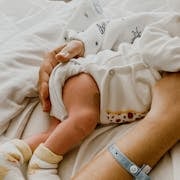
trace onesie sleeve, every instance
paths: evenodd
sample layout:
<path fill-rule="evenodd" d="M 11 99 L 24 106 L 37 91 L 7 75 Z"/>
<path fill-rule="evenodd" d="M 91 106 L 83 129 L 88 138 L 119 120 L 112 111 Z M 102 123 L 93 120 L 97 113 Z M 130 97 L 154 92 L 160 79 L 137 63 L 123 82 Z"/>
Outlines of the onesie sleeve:
<path fill-rule="evenodd" d="M 109 20 L 108 19 L 104 19 L 99 21 L 98 21 L 94 23 L 90 26 L 85 31 L 77 33 L 78 32 L 72 31 L 73 30 L 68 31 L 68 40 L 71 40 L 76 39 L 80 40 L 84 43 L 85 51 L 85 55 L 90 54 L 96 54 L 101 49 L 107 26 L 107 25 L 109 22 Z"/>
<path fill-rule="evenodd" d="M 149 66 L 156 69 L 156 70 L 161 71 L 175 72 L 180 71 L 180 15 L 178 14 L 174 14 L 172 15 L 167 16 L 169 17 L 164 18 L 158 22 L 153 24 L 149 26 L 145 29 L 139 42 L 140 50 L 142 52 L 142 56 L 145 63 Z"/>
<path fill-rule="evenodd" d="M 146 25 L 151 23 L 155 21 L 161 17 L 154 14 L 146 13 L 142 13 L 138 15 L 132 15 L 128 17 L 123 17 L 116 19 L 111 20 L 107 19 L 105 19 L 96 22 L 83 32 L 78 33 L 71 31 L 69 31 L 68 36 L 70 40 L 74 39 L 78 39 L 84 42 L 85 48 L 85 55 L 88 54 L 95 54 L 101 50 L 109 49 L 112 50 L 118 50 L 118 47 L 120 43 L 129 43 L 133 44 L 136 39 L 140 37 Z"/>

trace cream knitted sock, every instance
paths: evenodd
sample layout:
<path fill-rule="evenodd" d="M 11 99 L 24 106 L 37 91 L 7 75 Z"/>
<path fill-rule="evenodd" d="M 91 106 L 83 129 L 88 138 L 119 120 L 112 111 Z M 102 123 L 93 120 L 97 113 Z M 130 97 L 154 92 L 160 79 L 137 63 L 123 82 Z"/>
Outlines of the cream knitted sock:
<path fill-rule="evenodd" d="M 28 180 L 60 180 L 60 178 L 58 175 L 58 166 L 59 162 L 63 159 L 63 157 L 54 153 L 42 144 L 40 144 L 34 152 L 32 157 L 29 163 L 28 170 Z"/>
<path fill-rule="evenodd" d="M 13 140 L 11 140 L 3 144 L 0 148 L 0 180 L 25 180 L 25 179 L 21 171 L 21 165 L 28 161 L 32 155 L 32 152 L 29 146 L 23 140 L 15 139 Z"/>

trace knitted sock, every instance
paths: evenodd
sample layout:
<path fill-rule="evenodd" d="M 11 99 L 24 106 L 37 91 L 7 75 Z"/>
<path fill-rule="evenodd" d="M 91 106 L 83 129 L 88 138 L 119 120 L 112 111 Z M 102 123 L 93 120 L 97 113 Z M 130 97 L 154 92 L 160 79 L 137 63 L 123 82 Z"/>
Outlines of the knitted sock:
<path fill-rule="evenodd" d="M 29 146 L 23 140 L 15 139 L 13 140 L 11 140 L 3 144 L 0 148 L 0 180 L 25 180 L 25 179 L 21 171 L 21 165 L 28 161 L 32 155 L 32 152 Z"/>
<path fill-rule="evenodd" d="M 63 159 L 63 157 L 54 153 L 42 144 L 40 144 L 34 152 L 32 157 L 29 163 L 28 170 L 28 180 L 60 180 L 59 176 L 58 175 L 58 166 L 59 162 Z"/>

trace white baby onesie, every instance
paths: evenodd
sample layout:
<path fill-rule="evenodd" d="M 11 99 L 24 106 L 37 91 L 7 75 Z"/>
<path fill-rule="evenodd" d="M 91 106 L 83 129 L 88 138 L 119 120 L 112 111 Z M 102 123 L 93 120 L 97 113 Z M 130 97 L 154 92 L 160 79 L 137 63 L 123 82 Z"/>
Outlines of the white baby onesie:
<path fill-rule="evenodd" d="M 60 64 L 54 69 L 50 78 L 50 95 L 52 106 L 51 114 L 61 120 L 63 120 L 68 116 L 62 100 L 62 88 L 66 79 L 81 72 L 90 73 L 97 83 L 101 95 L 100 110 L 101 114 L 100 119 L 102 124 L 115 123 L 120 123 L 132 121 L 143 118 L 142 117 L 146 114 L 150 107 L 152 97 L 151 94 L 152 87 L 156 81 L 161 78 L 160 71 L 167 71 L 174 72 L 180 70 L 180 15 L 178 14 L 168 15 L 143 14 L 122 20 L 116 20 L 106 23 L 103 21 L 96 23 L 89 28 L 86 31 L 75 36 L 70 35 L 70 39 L 74 38 L 83 40 L 85 45 L 86 55 L 89 54 L 97 53 L 97 55 L 89 55 L 84 59 L 72 59 L 68 64 Z M 162 16 L 168 16 L 163 18 Z"/>

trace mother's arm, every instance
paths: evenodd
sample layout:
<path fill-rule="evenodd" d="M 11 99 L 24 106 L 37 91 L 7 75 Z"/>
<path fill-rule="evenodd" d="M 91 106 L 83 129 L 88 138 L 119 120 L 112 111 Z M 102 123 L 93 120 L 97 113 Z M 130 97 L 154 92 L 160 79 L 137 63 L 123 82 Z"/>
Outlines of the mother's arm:
<path fill-rule="evenodd" d="M 153 96 L 151 109 L 147 116 L 142 120 L 127 134 L 116 142 L 116 144 L 123 153 L 132 161 L 136 164 L 140 166 L 147 164 L 153 167 L 160 159 L 180 138 L 180 98 L 180 73 L 175 73 L 165 76 L 161 81 L 157 82 L 153 90 Z M 98 180 L 106 180 L 113 179 L 115 180 L 132 179 L 132 176 L 125 171 L 113 158 L 110 153 L 106 149 L 98 154 L 95 158 L 79 171 L 75 177 L 72 178 L 75 180 L 91 180 L 89 179 Z"/>

